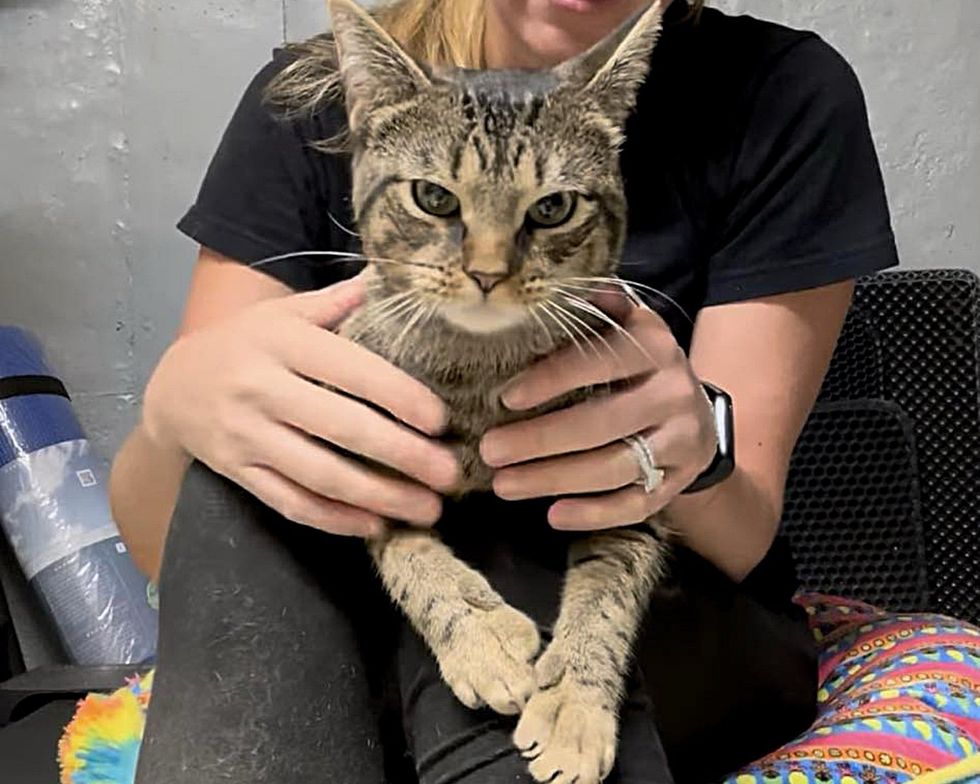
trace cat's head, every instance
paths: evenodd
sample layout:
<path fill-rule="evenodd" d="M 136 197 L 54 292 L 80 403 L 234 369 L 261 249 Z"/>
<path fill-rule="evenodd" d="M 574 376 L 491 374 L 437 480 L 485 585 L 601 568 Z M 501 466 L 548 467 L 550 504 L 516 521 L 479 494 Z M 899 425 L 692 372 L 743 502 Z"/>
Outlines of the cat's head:
<path fill-rule="evenodd" d="M 365 255 L 380 259 L 375 268 L 387 296 L 410 291 L 453 327 L 473 333 L 496 333 L 533 322 L 555 324 L 554 304 L 568 304 L 557 287 L 581 296 L 589 284 L 581 278 L 610 275 L 618 263 L 626 228 L 626 207 L 618 160 L 624 124 L 632 109 L 660 30 L 661 8 L 658 2 L 585 53 L 548 71 L 435 70 L 410 58 L 353 0 L 329 0 L 353 144 L 353 204 Z"/>

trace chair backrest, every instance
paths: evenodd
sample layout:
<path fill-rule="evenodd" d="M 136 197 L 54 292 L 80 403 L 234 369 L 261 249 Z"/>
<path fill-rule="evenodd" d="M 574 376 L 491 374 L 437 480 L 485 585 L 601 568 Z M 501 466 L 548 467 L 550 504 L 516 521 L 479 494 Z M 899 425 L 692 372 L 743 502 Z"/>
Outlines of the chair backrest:
<path fill-rule="evenodd" d="M 787 492 L 785 528 L 793 544 L 806 588 L 842 593 L 897 609 L 932 609 L 978 622 L 980 614 L 980 280 L 968 271 L 934 270 L 885 273 L 861 281 L 819 401 L 794 454 Z"/>

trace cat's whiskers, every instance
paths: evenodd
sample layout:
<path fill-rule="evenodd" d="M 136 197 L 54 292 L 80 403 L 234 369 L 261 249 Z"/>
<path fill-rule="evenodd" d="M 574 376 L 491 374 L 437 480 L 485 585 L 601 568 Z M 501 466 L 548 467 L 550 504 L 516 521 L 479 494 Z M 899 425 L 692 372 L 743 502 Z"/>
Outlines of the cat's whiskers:
<path fill-rule="evenodd" d="M 558 291 L 559 295 L 570 305 L 599 319 L 634 345 L 641 354 L 652 362 L 652 358 L 647 350 L 630 332 L 595 305 L 587 300 L 570 293 Z"/>
<path fill-rule="evenodd" d="M 433 264 L 423 260 L 403 260 L 370 256 L 360 253 L 341 251 L 307 250 L 276 255 L 264 258 L 248 264 L 249 267 L 256 268 L 270 264 L 295 258 L 308 257 L 317 257 L 323 259 L 325 263 L 345 263 L 353 261 L 363 261 L 369 264 L 389 265 L 415 267 L 445 271 L 445 264 Z"/>
<path fill-rule="evenodd" d="M 587 357 L 585 350 L 576 337 L 569 329 L 565 323 L 556 314 L 553 309 L 555 303 L 543 300 L 540 304 L 542 308 L 542 312 L 550 318 L 568 338 L 571 344 L 575 346 L 584 357 Z"/>
<path fill-rule="evenodd" d="M 586 302 L 594 306 L 592 302 L 579 295 L 581 293 L 611 295 L 619 296 L 627 300 L 636 307 L 649 311 L 653 310 L 634 292 L 617 289 L 601 288 L 561 283 L 554 286 L 555 293 L 565 297 L 574 297 L 579 304 Z"/>
<path fill-rule="evenodd" d="M 350 236 L 356 238 L 360 238 L 360 234 L 344 225 L 331 213 L 327 211 L 327 215 L 330 221 L 338 228 Z"/>
<path fill-rule="evenodd" d="M 362 317 L 366 315 L 373 317 L 378 316 L 386 310 L 390 308 L 396 303 L 415 295 L 413 291 L 409 290 L 390 295 L 369 304 L 365 306 L 361 312 Z"/>
<path fill-rule="evenodd" d="M 578 324 L 593 337 L 589 339 L 589 343 L 594 346 L 596 342 L 601 343 L 608 352 L 616 361 L 621 363 L 621 358 L 616 350 L 602 334 L 602 333 L 582 318 L 554 302 L 555 306 L 560 308 L 567 318 L 571 319 Z M 577 306 L 577 303 L 566 299 L 566 302 L 573 307 Z M 596 345 L 596 351 L 597 357 L 601 358 L 603 356 Z"/>
<path fill-rule="evenodd" d="M 650 309 L 637 292 L 641 290 L 670 304 L 682 314 L 689 324 L 693 325 L 694 321 L 690 314 L 682 307 L 678 301 L 663 291 L 652 286 L 623 278 L 612 276 L 578 276 L 564 279 L 559 285 L 565 285 L 565 280 L 574 283 L 599 284 L 606 284 L 617 288 L 628 294 L 639 307 Z"/>
<path fill-rule="evenodd" d="M 586 286 L 581 284 L 567 283 L 563 283 L 557 284 L 572 291 L 580 291 L 598 294 L 619 296 L 625 298 L 636 307 L 646 310 L 651 310 L 648 304 L 642 298 L 639 293 L 628 284 L 624 282 L 614 287 L 607 283 L 602 286 Z"/>
<path fill-rule="evenodd" d="M 636 296 L 635 292 L 626 292 L 622 287 L 610 288 L 608 287 L 604 288 L 596 286 L 590 286 L 561 282 L 552 284 L 553 287 L 597 294 L 605 294 L 623 297 L 634 301 Z"/>
<path fill-rule="evenodd" d="M 344 262 L 356 259 L 360 259 L 364 258 L 362 254 L 350 252 L 315 250 L 306 250 L 274 255 L 260 259 L 247 265 L 252 268 L 257 268 L 270 264 L 295 258 L 311 256 L 326 257 L 336 263 Z"/>
<path fill-rule="evenodd" d="M 585 323 L 576 318 L 557 302 L 552 301 L 551 304 L 555 312 L 581 340 L 581 345 L 585 348 L 591 349 L 597 358 L 601 359 L 601 354 L 598 348 L 592 340 L 590 340 L 588 333 L 584 331 L 579 325 Z"/>
<path fill-rule="evenodd" d="M 351 334 L 351 339 L 356 340 L 378 329 L 388 320 L 397 316 L 397 313 L 411 303 L 417 296 L 417 292 L 409 290 L 392 295 L 369 305 L 360 314 L 363 322 L 360 328 Z"/>
<path fill-rule="evenodd" d="M 552 306 L 558 310 L 566 319 L 570 319 L 579 324 L 595 336 L 608 350 L 617 363 L 623 364 L 618 354 L 601 334 L 589 324 L 557 303 L 552 301 Z M 585 336 L 587 345 L 592 348 L 598 361 L 603 362 L 603 355 L 599 348 L 594 341 Z M 611 392 L 612 388 L 612 379 L 594 383 L 591 387 L 602 386 L 607 394 Z"/>
<path fill-rule="evenodd" d="M 539 308 L 542 308 L 542 302 L 535 302 L 530 307 L 529 314 L 536 324 L 540 329 L 551 345 L 555 345 L 550 332 L 538 312 Z"/>
<path fill-rule="evenodd" d="M 602 343 L 609 352 L 616 362 L 622 365 L 622 361 L 620 356 L 602 334 L 582 319 L 556 303 L 552 301 L 552 306 L 558 309 L 567 319 L 572 319 L 595 336 L 595 339 Z M 602 353 L 594 340 L 587 338 L 588 345 L 593 348 L 597 358 L 601 363 L 604 359 Z M 606 393 L 612 392 L 612 378 L 592 384 L 593 388 L 600 385 L 605 389 Z"/>
<path fill-rule="evenodd" d="M 383 326 L 386 322 L 395 321 L 402 317 L 406 312 L 411 310 L 419 301 L 417 292 L 410 291 L 406 292 L 409 296 L 401 299 L 401 301 L 394 303 L 389 307 L 378 313 L 373 316 L 372 321 L 373 325 L 377 327 Z"/>
<path fill-rule="evenodd" d="M 419 325 L 419 328 L 423 327 L 429 323 L 438 311 L 440 304 L 438 300 L 433 300 L 428 311 Z"/>
<path fill-rule="evenodd" d="M 410 311 L 403 329 L 393 343 L 391 348 L 392 356 L 398 357 L 403 342 L 412 330 L 424 316 L 426 321 L 436 309 L 428 304 L 425 300 L 418 298 L 415 308 Z"/>

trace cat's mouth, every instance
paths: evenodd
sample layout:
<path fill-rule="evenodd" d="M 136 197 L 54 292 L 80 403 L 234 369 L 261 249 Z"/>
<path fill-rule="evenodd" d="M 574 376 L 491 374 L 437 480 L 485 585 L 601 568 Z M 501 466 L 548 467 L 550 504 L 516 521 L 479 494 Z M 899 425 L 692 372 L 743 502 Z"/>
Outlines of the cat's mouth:
<path fill-rule="evenodd" d="M 488 335 L 507 331 L 521 325 L 529 319 L 529 308 L 512 300 L 487 296 L 479 299 L 455 300 L 444 302 L 440 307 L 441 314 L 448 323 L 457 328 L 470 333 Z"/>
<path fill-rule="evenodd" d="M 513 278 L 509 277 L 494 281 L 481 280 L 479 275 L 467 275 L 457 278 L 449 296 L 439 304 L 439 312 L 448 324 L 457 329 L 478 335 L 491 335 L 508 331 L 525 323 L 530 318 L 528 306 L 523 302 L 519 283 Z"/>

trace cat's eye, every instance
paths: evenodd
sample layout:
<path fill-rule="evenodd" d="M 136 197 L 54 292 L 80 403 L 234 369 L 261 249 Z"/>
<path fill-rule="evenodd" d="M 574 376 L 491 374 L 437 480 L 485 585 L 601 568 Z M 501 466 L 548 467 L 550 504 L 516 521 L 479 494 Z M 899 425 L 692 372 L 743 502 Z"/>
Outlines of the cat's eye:
<path fill-rule="evenodd" d="M 551 193 L 535 202 L 528 209 L 526 218 L 529 225 L 533 228 L 551 228 L 559 226 L 569 220 L 573 213 L 576 202 L 576 193 L 568 191 Z"/>
<path fill-rule="evenodd" d="M 412 192 L 414 200 L 420 209 L 433 216 L 446 218 L 454 216 L 459 213 L 460 206 L 458 198 L 449 190 L 433 182 L 425 180 L 415 180 L 412 184 Z"/>

